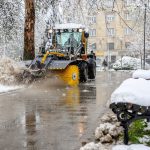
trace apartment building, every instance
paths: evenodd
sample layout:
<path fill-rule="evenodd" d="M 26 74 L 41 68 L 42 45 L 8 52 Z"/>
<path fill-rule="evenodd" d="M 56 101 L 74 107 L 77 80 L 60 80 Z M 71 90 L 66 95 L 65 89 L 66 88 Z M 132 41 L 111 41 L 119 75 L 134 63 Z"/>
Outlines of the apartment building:
<path fill-rule="evenodd" d="M 98 58 L 102 59 L 106 58 L 108 62 L 112 62 L 111 63 L 115 62 L 115 61 L 128 53 L 128 48 L 130 44 L 134 39 L 134 34 L 132 28 L 134 26 L 135 22 L 135 18 L 133 16 L 133 12 L 132 14 L 130 13 L 132 2 L 133 4 L 134 0 L 123 0 L 125 1 L 120 0 L 116 0 L 117 3 L 114 4 L 114 0 L 107 0 L 105 4 L 107 6 L 107 10 L 99 11 L 96 15 L 92 14 L 92 15 L 88 17 L 88 19 L 90 23 L 90 28 L 89 32 L 90 36 L 89 41 L 89 50 L 93 50 L 96 54 Z"/>

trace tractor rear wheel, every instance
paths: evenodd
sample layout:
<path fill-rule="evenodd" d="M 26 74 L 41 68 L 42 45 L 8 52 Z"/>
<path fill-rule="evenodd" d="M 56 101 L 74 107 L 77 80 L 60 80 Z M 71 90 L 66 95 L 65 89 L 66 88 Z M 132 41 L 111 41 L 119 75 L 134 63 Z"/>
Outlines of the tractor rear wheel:
<path fill-rule="evenodd" d="M 82 62 L 80 66 L 80 82 L 86 82 L 88 79 L 88 67 L 87 63 L 83 62 Z"/>
<path fill-rule="evenodd" d="M 96 64 L 94 62 L 93 64 L 89 64 L 88 69 L 88 78 L 91 79 L 95 79 L 96 75 Z"/>

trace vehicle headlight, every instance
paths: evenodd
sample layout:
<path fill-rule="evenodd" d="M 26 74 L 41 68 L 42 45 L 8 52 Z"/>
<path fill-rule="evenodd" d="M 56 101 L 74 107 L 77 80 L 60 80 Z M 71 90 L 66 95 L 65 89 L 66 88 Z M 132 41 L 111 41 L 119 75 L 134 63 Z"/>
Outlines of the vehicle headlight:
<path fill-rule="evenodd" d="M 53 31 L 51 28 L 48 32 L 48 33 L 52 33 Z"/>
<path fill-rule="evenodd" d="M 82 32 L 83 30 L 84 29 L 79 29 L 79 32 Z"/>

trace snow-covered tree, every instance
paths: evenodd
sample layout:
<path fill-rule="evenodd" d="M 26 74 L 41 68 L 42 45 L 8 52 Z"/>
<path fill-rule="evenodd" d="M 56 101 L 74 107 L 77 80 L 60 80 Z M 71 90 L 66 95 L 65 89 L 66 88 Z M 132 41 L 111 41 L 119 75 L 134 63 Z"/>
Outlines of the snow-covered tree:
<path fill-rule="evenodd" d="M 15 53 L 19 53 L 21 46 L 22 48 L 22 43 L 23 25 L 22 23 L 24 19 L 23 13 L 23 9 L 22 4 L 19 0 L 17 0 L 14 2 L 13 2 L 9 0 L 1 0 L 0 3 L 0 39 L 0 55 L 5 54 L 9 55 L 8 54 L 12 56 Z"/>

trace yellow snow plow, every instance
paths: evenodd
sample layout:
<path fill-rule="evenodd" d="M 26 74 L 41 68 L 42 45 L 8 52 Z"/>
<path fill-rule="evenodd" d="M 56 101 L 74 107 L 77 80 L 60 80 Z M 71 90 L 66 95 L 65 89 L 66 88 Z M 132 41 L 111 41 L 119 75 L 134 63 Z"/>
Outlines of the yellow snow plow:
<path fill-rule="evenodd" d="M 73 86 L 77 85 L 81 82 L 85 82 L 89 79 L 95 79 L 96 73 L 96 66 L 95 57 L 93 53 L 89 54 L 87 54 L 87 43 L 89 35 L 85 30 L 84 26 L 83 26 L 79 24 L 58 24 L 60 25 L 56 25 L 52 28 L 46 30 L 47 39 L 45 43 L 40 49 L 40 53 L 32 62 L 29 67 L 30 70 L 32 75 L 37 76 L 41 75 L 42 74 L 52 74 L 56 75 L 66 83 L 71 86 Z"/>

